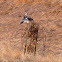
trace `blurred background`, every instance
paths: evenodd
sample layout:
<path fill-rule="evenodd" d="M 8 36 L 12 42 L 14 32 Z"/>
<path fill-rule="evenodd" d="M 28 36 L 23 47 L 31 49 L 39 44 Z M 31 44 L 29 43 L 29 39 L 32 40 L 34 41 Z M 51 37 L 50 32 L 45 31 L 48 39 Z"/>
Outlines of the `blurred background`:
<path fill-rule="evenodd" d="M 0 0 L 0 62 L 62 62 L 62 0 Z M 29 16 L 34 19 L 35 22 L 39 24 L 39 29 L 38 38 L 37 47 L 36 56 L 35 56 L 31 53 L 32 54 L 27 54 L 27 52 L 24 56 L 24 48 L 26 37 L 26 35 L 24 35 L 25 30 L 24 29 L 28 26 L 25 24 L 20 25 L 20 22 L 25 13 L 28 13 Z M 44 48 L 43 46 L 43 42 L 45 42 L 45 50 L 43 50 Z M 45 37 L 46 34 L 46 40 L 42 39 Z M 44 32 L 44 36 L 43 34 Z"/>

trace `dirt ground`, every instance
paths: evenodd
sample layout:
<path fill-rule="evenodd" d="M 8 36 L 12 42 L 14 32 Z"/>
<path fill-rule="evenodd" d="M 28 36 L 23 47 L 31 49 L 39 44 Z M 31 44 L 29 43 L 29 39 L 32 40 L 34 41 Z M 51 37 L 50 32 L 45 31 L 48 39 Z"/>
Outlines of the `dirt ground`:
<path fill-rule="evenodd" d="M 19 4 L 17 5 L 13 4 L 11 0 L 9 1 L 2 0 L 2 2 L 0 2 L 0 62 L 62 62 L 62 5 L 60 1 L 60 3 L 58 2 L 57 4 L 57 2 L 53 5 L 49 4 L 51 3 L 45 4 L 47 3 L 43 4 L 38 2 L 38 3 L 33 2 L 35 3 L 25 4 Z M 24 56 L 24 46 L 26 38 L 26 37 L 23 36 L 24 32 L 25 27 L 26 29 L 26 25 L 25 23 L 21 25 L 20 22 L 25 13 L 28 13 L 30 17 L 32 17 L 33 18 L 35 22 L 39 24 L 39 31 L 38 36 L 37 49 L 35 57 L 31 52 L 31 54 L 27 54 L 27 52 Z M 42 49 L 44 49 L 43 44 L 44 41 L 45 43 L 45 50 Z M 44 38 L 46 34 L 46 39 L 43 40 L 43 36 Z M 42 32 L 42 28 L 44 29 Z M 44 32 L 44 36 L 43 34 Z"/>

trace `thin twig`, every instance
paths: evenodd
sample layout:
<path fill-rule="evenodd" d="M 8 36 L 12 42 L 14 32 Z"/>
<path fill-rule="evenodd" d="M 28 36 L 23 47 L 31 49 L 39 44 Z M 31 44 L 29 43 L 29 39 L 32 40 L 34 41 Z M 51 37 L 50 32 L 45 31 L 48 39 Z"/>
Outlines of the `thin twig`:
<path fill-rule="evenodd" d="M 45 44 L 46 38 L 46 34 L 44 34 L 44 27 L 42 28 L 43 36 L 43 48 L 44 46 L 43 51 L 43 56 L 45 53 L 45 49 L 46 45 Z"/>
<path fill-rule="evenodd" d="M 30 22 L 28 25 L 27 36 L 25 43 L 24 53 L 25 55 L 26 49 L 26 48 L 28 37 L 30 26 Z"/>

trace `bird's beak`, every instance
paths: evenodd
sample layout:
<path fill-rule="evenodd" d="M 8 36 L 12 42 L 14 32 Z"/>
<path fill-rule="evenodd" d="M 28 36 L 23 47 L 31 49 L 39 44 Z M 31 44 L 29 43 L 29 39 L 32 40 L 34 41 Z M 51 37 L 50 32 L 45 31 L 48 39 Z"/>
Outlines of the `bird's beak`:
<path fill-rule="evenodd" d="M 22 20 L 20 24 L 24 23 L 23 22 Z"/>

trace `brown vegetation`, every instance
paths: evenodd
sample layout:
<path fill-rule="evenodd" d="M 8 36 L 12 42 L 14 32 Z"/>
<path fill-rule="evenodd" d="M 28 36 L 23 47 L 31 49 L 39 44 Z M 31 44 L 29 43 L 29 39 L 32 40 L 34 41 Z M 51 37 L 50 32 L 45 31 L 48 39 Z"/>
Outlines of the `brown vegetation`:
<path fill-rule="evenodd" d="M 27 51 L 28 53 L 32 52 L 33 54 L 33 51 L 35 55 L 36 53 L 36 48 L 38 36 L 38 31 L 39 27 L 38 24 L 33 21 L 31 21 L 30 24 L 29 35 L 28 33 L 29 41 L 27 43 Z M 25 32 L 27 31 L 26 29 Z M 26 33 L 25 35 L 27 35 Z M 28 40 L 28 39 L 27 38 L 27 40 Z"/>
<path fill-rule="evenodd" d="M 0 0 L 0 62 L 62 62 L 62 0 L 34 0 L 34 3 L 33 0 L 31 0 L 33 1 L 29 3 L 31 4 L 28 4 L 26 3 L 30 1 L 28 0 Z M 37 45 L 37 49 L 36 56 L 34 56 L 31 54 L 27 54 L 26 52 L 25 56 L 23 52 L 26 38 L 27 37 L 23 37 L 24 30 L 26 26 L 26 24 L 20 25 L 20 23 L 19 25 L 20 21 L 26 12 L 33 18 L 35 22 L 39 24 L 38 39 Z M 43 41 L 45 41 L 45 49 L 44 51 L 44 46 Z M 45 39 L 45 34 L 46 36 L 46 42 Z"/>

